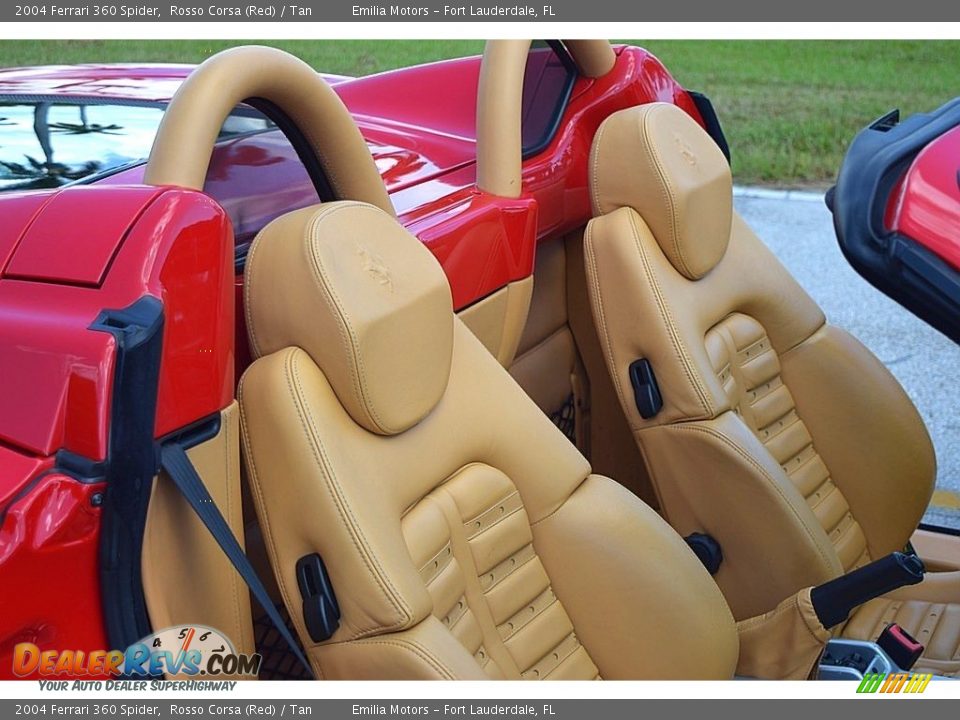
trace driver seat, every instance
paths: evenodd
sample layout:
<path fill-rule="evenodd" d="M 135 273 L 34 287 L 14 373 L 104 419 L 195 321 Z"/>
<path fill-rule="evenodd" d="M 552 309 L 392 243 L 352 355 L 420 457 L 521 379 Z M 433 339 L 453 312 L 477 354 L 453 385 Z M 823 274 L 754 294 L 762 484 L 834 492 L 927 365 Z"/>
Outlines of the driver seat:
<path fill-rule="evenodd" d="M 591 474 L 589 465 L 454 314 L 447 279 L 431 252 L 383 211 L 359 202 L 332 202 L 287 214 L 265 227 L 252 247 L 246 270 L 246 318 L 255 359 L 239 385 L 244 450 L 253 500 L 282 597 L 318 679 L 457 679 L 732 678 L 738 659 L 738 632 L 720 591 L 687 545 L 657 514 L 615 481 Z M 320 554 L 340 607 L 339 626 L 328 639 L 310 632 L 304 620 L 296 570 L 299 559 Z"/>
<path fill-rule="evenodd" d="M 585 233 L 584 254 L 590 300 L 601 347 L 623 409 L 645 461 L 666 518 L 681 534 L 706 533 L 718 541 L 724 558 L 715 577 L 738 620 L 766 611 L 800 588 L 821 583 L 907 546 L 931 498 L 936 468 L 934 452 L 923 421 L 898 383 L 874 355 L 848 333 L 827 323 L 822 311 L 733 210 L 730 167 L 716 144 L 688 114 L 673 104 L 656 103 L 618 111 L 604 121 L 595 138 L 589 168 L 594 217 Z M 896 621 L 928 648 L 920 666 L 931 672 L 950 674 L 960 671 L 960 572 L 928 573 L 923 583 L 864 604 L 840 631 L 848 638 L 875 640 L 887 624 Z"/>

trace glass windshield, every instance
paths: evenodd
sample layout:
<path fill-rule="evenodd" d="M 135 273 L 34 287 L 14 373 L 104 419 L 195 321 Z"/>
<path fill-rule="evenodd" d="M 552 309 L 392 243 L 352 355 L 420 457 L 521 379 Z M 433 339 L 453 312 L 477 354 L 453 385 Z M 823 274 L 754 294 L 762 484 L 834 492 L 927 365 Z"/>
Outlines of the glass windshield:
<path fill-rule="evenodd" d="M 522 151 L 524 159 L 545 150 L 556 131 L 562 114 L 565 109 L 576 78 L 575 67 L 567 56 L 561 57 L 555 48 L 541 41 L 532 43 L 526 62 L 523 85 L 521 112 Z"/>
<path fill-rule="evenodd" d="M 0 192 L 57 187 L 133 163 L 143 162 L 148 155 L 165 108 L 160 104 L 125 104 L 105 103 L 81 99 L 60 99 L 52 100 L 0 97 Z M 274 127 L 267 118 L 250 108 L 240 107 L 230 116 L 221 130 L 220 139 L 265 130 Z"/>

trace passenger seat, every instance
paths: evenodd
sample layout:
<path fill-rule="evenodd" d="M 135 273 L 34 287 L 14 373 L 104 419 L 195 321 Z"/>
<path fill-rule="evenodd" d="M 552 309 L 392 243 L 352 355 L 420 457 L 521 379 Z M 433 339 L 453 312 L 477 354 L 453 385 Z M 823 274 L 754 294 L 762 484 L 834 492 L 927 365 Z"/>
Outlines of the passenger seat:
<path fill-rule="evenodd" d="M 649 470 L 666 517 L 681 534 L 706 533 L 718 542 L 724 558 L 715 576 L 738 620 L 766 611 L 803 587 L 819 584 L 905 547 L 929 503 L 935 478 L 935 457 L 928 434 L 914 406 L 885 366 L 851 335 L 827 322 L 821 310 L 733 210 L 730 167 L 718 147 L 691 117 L 673 104 L 656 103 L 619 111 L 604 121 L 595 138 L 589 167 L 594 217 L 584 234 L 587 280 L 599 341 L 623 408 Z M 928 648 L 918 667 L 945 675 L 960 671 L 960 572 L 929 573 L 923 583 L 866 603 L 841 630 L 846 637 L 874 640 L 889 622 L 898 622 Z"/>

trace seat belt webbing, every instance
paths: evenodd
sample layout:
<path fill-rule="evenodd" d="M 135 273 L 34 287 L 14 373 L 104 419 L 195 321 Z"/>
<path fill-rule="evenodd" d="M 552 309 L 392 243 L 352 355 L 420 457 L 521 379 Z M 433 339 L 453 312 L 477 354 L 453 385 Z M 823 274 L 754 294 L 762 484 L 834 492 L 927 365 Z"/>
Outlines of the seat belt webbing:
<path fill-rule="evenodd" d="M 179 444 L 173 443 L 161 446 L 161 465 L 170 477 L 184 498 L 203 523 L 265 611 L 276 629 L 289 646 L 291 651 L 305 668 L 310 677 L 314 677 L 311 666 L 277 610 L 266 589 L 210 495 L 185 451 Z"/>

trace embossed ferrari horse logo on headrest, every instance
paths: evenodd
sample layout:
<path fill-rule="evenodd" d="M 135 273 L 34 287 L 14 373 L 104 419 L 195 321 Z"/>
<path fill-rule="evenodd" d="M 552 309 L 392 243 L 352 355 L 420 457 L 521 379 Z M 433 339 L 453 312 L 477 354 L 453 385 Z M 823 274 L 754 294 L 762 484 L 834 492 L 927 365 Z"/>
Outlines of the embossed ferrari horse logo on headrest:
<path fill-rule="evenodd" d="M 357 245 L 357 253 L 361 260 L 361 265 L 364 271 L 379 284 L 386 287 L 392 293 L 393 291 L 392 278 L 389 270 L 381 257 L 361 245 Z"/>
<path fill-rule="evenodd" d="M 679 134 L 674 133 L 674 140 L 681 154 L 688 163 L 691 166 L 699 170 L 698 159 L 692 148 L 687 144 Z"/>

